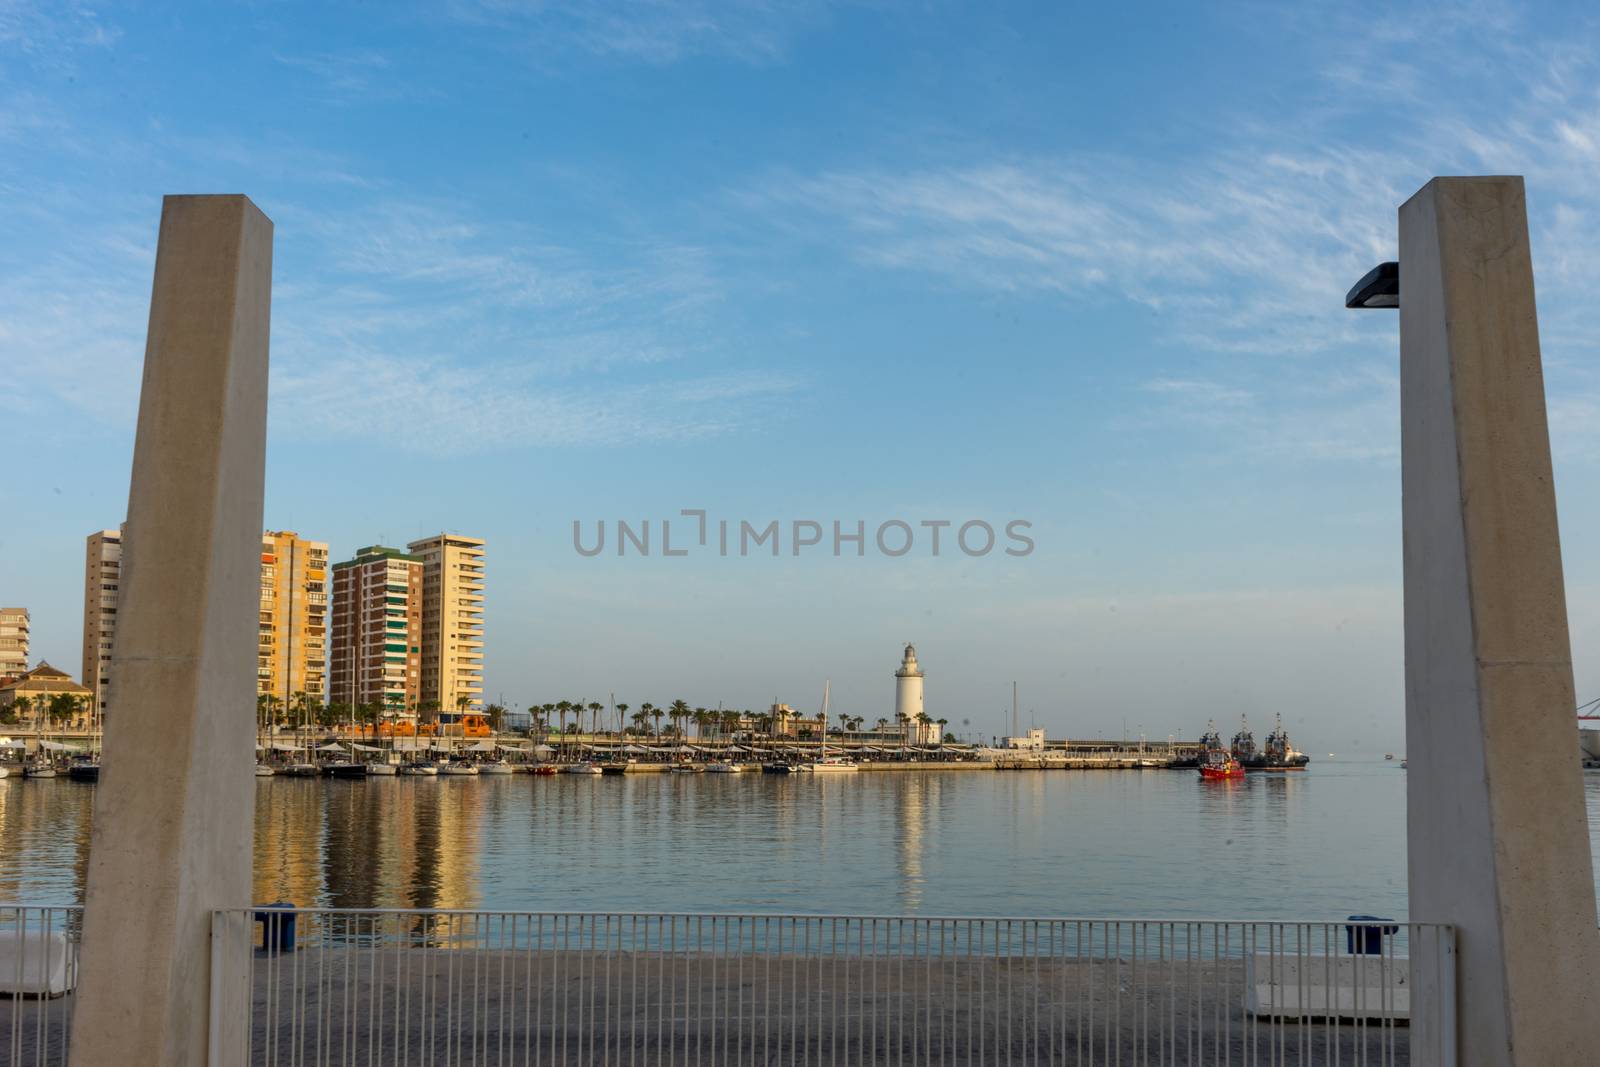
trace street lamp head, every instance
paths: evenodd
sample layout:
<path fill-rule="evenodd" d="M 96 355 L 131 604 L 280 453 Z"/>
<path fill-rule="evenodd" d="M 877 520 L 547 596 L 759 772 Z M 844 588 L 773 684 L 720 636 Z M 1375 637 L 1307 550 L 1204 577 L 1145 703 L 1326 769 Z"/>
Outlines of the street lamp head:
<path fill-rule="evenodd" d="M 1347 294 L 1345 305 L 1347 309 L 1395 308 L 1399 307 L 1399 264 L 1395 262 L 1386 262 L 1380 264 L 1364 276 Z"/>

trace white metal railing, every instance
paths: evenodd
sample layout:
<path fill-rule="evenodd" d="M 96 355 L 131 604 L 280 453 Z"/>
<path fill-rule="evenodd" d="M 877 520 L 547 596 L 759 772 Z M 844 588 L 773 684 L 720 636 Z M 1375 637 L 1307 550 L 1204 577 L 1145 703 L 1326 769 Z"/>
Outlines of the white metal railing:
<path fill-rule="evenodd" d="M 213 920 L 212 1062 L 262 1064 L 669 1064 L 1364 1064 L 1454 1064 L 1454 931 L 1450 926 L 1423 923 L 1271 922 L 360 910 L 283 908 L 218 911 Z"/>
<path fill-rule="evenodd" d="M 79 932 L 81 928 L 81 908 L 0 906 L 0 1067 L 37 1067 L 65 1063 L 77 977 Z"/>

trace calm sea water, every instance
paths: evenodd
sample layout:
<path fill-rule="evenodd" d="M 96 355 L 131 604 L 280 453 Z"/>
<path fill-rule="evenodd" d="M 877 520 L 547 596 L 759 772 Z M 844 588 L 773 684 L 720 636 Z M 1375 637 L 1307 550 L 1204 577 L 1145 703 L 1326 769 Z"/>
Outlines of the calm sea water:
<path fill-rule="evenodd" d="M 1355 913 L 1405 916 L 1404 774 L 1396 763 L 1321 762 L 1306 773 L 1209 784 L 1190 772 L 876 773 L 843 776 L 671 775 L 391 779 L 362 782 L 263 778 L 257 785 L 255 899 L 347 907 L 712 911 L 967 915 L 1336 918 Z M 81 901 L 93 786 L 14 779 L 0 780 L 0 903 L 61 903 Z M 1585 778 L 1591 826 L 1600 826 L 1600 774 Z"/>

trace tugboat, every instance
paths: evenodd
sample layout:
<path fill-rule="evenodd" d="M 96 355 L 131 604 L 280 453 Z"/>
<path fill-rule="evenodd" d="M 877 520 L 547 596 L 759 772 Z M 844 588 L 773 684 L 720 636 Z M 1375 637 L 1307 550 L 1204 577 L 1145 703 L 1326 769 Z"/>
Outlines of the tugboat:
<path fill-rule="evenodd" d="M 1245 774 L 1244 769 L 1236 759 L 1226 751 L 1219 749 L 1213 749 L 1206 752 L 1202 759 L 1199 770 L 1201 778 L 1205 780 L 1215 780 L 1243 778 Z"/>
<path fill-rule="evenodd" d="M 1242 765 L 1249 766 L 1253 760 L 1259 758 L 1256 743 L 1245 716 L 1241 714 L 1241 728 L 1234 736 L 1231 743 L 1231 755 Z"/>
<path fill-rule="evenodd" d="M 1279 714 L 1274 728 L 1261 751 L 1249 757 L 1239 756 L 1236 737 L 1235 754 L 1246 769 L 1250 771 L 1281 772 L 1304 770 L 1309 762 L 1309 757 L 1293 748 L 1284 729 Z"/>

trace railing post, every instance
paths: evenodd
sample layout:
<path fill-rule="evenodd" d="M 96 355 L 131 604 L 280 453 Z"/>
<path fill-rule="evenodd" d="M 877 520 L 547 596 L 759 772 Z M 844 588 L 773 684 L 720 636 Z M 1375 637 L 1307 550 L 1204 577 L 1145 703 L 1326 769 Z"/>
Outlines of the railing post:
<path fill-rule="evenodd" d="M 208 1067 L 234 1067 L 248 1062 L 252 996 L 250 959 L 252 917 L 250 913 L 230 910 L 216 910 L 211 915 L 211 966 L 208 1005 Z"/>

